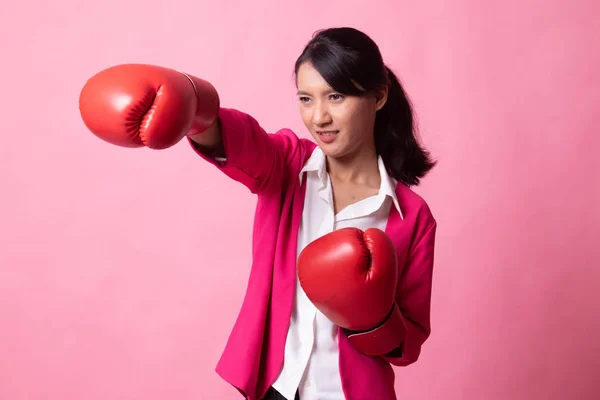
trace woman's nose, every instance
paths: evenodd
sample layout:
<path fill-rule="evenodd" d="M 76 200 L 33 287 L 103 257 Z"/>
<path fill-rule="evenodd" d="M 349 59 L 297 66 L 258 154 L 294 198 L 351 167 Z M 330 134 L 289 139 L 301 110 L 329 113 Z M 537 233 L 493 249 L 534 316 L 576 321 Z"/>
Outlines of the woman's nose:
<path fill-rule="evenodd" d="M 331 122 L 331 117 L 327 108 L 326 105 L 325 105 L 321 103 L 317 103 L 315 106 L 313 116 L 313 123 L 316 125 L 325 125 Z"/>

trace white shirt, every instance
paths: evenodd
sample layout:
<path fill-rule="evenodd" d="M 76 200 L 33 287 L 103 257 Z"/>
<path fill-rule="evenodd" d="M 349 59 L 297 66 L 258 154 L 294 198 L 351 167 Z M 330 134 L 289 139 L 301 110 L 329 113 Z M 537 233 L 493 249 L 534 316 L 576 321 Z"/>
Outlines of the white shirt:
<path fill-rule="evenodd" d="M 297 389 L 301 400 L 344 400 L 339 370 L 338 357 L 337 327 L 330 321 L 311 303 L 300 285 L 296 274 L 296 289 L 290 324 L 285 346 L 284 366 L 273 387 L 288 400 L 293 400 Z M 381 184 L 378 194 L 348 206 L 335 215 L 330 178 L 326 170 L 325 154 L 317 146 L 300 173 L 300 181 L 306 171 L 306 194 L 301 224 L 299 230 L 297 254 L 301 252 L 309 243 L 322 236 L 341 228 L 354 227 L 364 230 L 372 227 L 385 230 L 391 205 L 393 203 L 402 217 L 402 213 L 395 194 L 396 181 L 389 176 L 380 156 L 378 162 Z"/>

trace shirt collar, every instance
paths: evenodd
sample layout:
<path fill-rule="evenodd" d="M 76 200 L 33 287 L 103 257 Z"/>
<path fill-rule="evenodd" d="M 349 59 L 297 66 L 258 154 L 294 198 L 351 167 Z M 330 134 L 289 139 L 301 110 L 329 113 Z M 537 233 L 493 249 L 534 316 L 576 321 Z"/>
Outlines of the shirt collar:
<path fill-rule="evenodd" d="M 300 183 L 302 184 L 304 173 L 312 171 L 317 173 L 319 178 L 324 185 L 327 179 L 326 166 L 326 157 L 322 150 L 318 147 L 316 147 L 309 159 L 306 162 L 299 175 Z M 378 156 L 378 166 L 381 178 L 380 195 L 389 196 L 392 200 L 394 205 L 399 213 L 401 218 L 404 219 L 404 217 L 395 192 L 397 182 L 388 173 L 381 156 Z"/>

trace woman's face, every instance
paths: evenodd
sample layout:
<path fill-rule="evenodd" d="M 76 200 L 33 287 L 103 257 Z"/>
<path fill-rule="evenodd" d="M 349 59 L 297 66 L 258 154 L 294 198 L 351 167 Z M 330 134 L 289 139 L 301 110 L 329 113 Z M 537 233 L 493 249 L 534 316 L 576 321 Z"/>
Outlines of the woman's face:
<path fill-rule="evenodd" d="M 362 96 L 346 96 L 334 91 L 314 67 L 309 63 L 305 63 L 300 66 L 297 75 L 297 84 L 300 113 L 305 125 L 319 146 L 327 156 L 335 158 L 343 158 L 352 157 L 363 151 L 375 152 L 374 138 L 374 125 L 376 113 L 384 105 L 387 98 L 387 91 L 377 96 L 373 94 Z"/>

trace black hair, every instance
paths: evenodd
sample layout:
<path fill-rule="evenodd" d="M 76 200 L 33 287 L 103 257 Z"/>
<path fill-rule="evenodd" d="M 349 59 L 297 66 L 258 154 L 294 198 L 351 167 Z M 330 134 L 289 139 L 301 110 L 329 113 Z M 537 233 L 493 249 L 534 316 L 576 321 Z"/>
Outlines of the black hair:
<path fill-rule="evenodd" d="M 384 106 L 377 112 L 374 129 L 376 151 L 382 158 L 389 174 L 398 181 L 408 186 L 418 185 L 420 181 L 436 164 L 431 158 L 427 150 L 420 146 L 415 135 L 416 130 L 412 106 L 408 97 L 399 80 L 392 70 L 385 65 L 378 46 L 370 37 L 355 28 L 343 27 L 321 30 L 315 33 L 295 63 L 295 76 L 303 63 L 309 62 L 321 75 L 333 89 L 344 95 L 362 96 L 388 87 L 388 98 Z"/>

